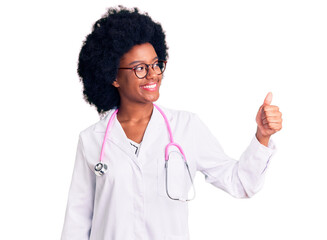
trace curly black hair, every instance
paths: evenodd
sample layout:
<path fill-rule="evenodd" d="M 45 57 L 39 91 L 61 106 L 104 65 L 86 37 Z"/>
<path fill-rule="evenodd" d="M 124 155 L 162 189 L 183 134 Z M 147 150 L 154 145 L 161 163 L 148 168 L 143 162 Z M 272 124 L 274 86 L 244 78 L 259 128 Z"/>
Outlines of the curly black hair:
<path fill-rule="evenodd" d="M 141 14 L 137 8 L 132 9 L 128 9 L 119 5 L 118 8 L 109 8 L 106 14 L 93 25 L 92 32 L 88 35 L 83 43 L 79 56 L 78 65 L 78 74 L 83 84 L 83 91 L 84 99 L 90 104 L 95 106 L 100 115 L 107 111 L 120 105 L 120 97 L 117 89 L 112 84 L 116 78 L 121 57 L 130 50 L 133 46 L 145 43 L 150 43 L 154 48 L 160 60 L 167 60 L 168 56 L 168 49 L 165 38 L 165 34 L 160 23 L 154 22 L 147 13 Z"/>

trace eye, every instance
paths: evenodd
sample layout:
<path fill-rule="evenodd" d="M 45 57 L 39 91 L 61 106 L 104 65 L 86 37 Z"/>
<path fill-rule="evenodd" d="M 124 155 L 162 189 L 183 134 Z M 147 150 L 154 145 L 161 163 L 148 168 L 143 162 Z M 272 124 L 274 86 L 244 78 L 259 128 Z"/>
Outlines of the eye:
<path fill-rule="evenodd" d="M 146 69 L 146 65 L 142 64 L 135 66 L 134 70 L 135 68 L 135 71 L 140 72 L 147 70 Z"/>

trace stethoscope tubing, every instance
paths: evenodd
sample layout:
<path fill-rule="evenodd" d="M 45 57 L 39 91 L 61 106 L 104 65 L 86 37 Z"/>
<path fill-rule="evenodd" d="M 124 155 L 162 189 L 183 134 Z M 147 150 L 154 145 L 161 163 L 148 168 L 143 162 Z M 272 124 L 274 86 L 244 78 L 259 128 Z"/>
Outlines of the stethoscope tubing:
<path fill-rule="evenodd" d="M 102 161 L 104 153 L 104 148 L 107 137 L 109 130 L 110 129 L 113 122 L 114 117 L 115 117 L 118 112 L 119 109 L 116 109 L 111 116 L 107 125 L 107 127 L 105 133 L 104 139 L 102 145 L 100 157 L 100 163 L 102 163 Z"/>
<path fill-rule="evenodd" d="M 170 143 L 166 146 L 165 151 L 165 160 L 168 161 L 169 157 L 169 148 L 170 146 L 174 146 L 178 148 L 183 156 L 184 161 L 186 162 L 186 159 L 185 154 L 181 146 L 178 144 L 174 142 L 173 136 L 169 122 L 164 112 L 155 104 L 153 104 L 159 112 L 160 112 L 164 119 L 166 124 L 166 126 L 168 130 L 170 141 Z"/>
<path fill-rule="evenodd" d="M 195 198 L 195 190 L 192 178 L 186 158 L 185 154 L 181 146 L 178 144 L 174 142 L 173 136 L 169 122 L 166 115 L 165 114 L 157 105 L 153 104 L 154 107 L 160 112 L 164 119 L 169 135 L 170 142 L 167 145 L 165 149 L 165 156 L 166 188 L 166 192 L 168 197 L 173 200 L 178 200 L 184 202 L 192 200 Z M 168 177 L 167 173 L 168 169 L 169 151 L 169 147 L 170 147 L 173 146 L 177 147 L 183 159 L 186 166 L 189 177 L 192 184 L 193 190 L 193 197 L 189 199 L 179 198 L 174 198 L 170 196 L 168 189 Z M 112 126 L 114 119 L 117 114 L 119 110 L 120 109 L 116 109 L 111 116 L 108 122 L 104 137 L 104 138 L 101 149 L 100 157 L 100 161 L 95 167 L 95 171 L 96 175 L 101 176 L 105 174 L 108 168 L 106 164 L 103 163 L 103 160 L 104 150 L 108 133 Z"/>

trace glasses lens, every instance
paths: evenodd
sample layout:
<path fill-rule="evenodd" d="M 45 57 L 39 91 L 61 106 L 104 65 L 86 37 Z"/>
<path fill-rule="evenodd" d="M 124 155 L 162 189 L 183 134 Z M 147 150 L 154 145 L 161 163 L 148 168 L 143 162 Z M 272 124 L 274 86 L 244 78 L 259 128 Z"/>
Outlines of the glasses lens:
<path fill-rule="evenodd" d="M 134 68 L 135 73 L 138 78 L 143 78 L 147 76 L 148 72 L 148 65 L 143 63 L 138 65 Z M 153 69 L 156 74 L 161 75 L 165 70 L 166 66 L 165 61 L 158 61 L 152 65 Z"/>
<path fill-rule="evenodd" d="M 165 69 L 166 66 L 164 61 L 159 61 L 153 65 L 154 71 L 159 75 L 163 73 Z"/>
<path fill-rule="evenodd" d="M 146 68 L 148 68 L 146 64 L 140 64 L 136 66 L 134 70 L 137 77 L 139 78 L 143 78 L 147 75 L 148 69 Z"/>

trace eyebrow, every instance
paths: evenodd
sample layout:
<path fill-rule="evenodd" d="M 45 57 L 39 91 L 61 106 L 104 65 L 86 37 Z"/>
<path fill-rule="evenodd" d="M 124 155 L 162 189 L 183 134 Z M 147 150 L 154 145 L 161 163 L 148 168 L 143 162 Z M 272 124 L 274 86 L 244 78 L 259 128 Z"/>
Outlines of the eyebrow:
<path fill-rule="evenodd" d="M 128 64 L 129 66 L 134 65 L 138 63 L 145 63 L 142 61 L 134 61 Z M 152 61 L 157 60 L 158 60 L 158 56 L 154 58 L 153 57 Z"/>

